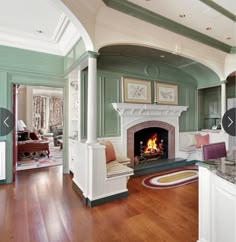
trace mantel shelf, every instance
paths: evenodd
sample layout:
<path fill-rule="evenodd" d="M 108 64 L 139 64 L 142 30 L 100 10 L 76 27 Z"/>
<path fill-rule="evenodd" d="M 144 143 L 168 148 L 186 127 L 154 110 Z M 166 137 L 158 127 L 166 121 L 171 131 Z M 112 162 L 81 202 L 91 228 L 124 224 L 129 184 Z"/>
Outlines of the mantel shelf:
<path fill-rule="evenodd" d="M 167 105 L 149 104 L 143 104 L 123 103 L 112 103 L 113 107 L 119 114 L 119 115 L 123 117 L 127 116 L 134 116 L 139 117 L 150 116 L 179 117 L 181 113 L 181 112 L 186 111 L 188 107 L 186 106 Z"/>

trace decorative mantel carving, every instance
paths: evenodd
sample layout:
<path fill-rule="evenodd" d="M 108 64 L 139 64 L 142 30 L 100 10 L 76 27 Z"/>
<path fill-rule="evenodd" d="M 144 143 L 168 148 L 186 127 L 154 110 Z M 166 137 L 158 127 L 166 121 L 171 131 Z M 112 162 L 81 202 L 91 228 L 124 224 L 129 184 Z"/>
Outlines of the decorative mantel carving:
<path fill-rule="evenodd" d="M 181 112 L 186 111 L 188 107 L 186 106 L 165 105 L 149 104 L 141 104 L 121 103 L 112 103 L 114 109 L 118 112 L 120 116 L 125 117 L 132 116 L 139 117 L 152 116 L 179 117 L 181 114 Z"/>

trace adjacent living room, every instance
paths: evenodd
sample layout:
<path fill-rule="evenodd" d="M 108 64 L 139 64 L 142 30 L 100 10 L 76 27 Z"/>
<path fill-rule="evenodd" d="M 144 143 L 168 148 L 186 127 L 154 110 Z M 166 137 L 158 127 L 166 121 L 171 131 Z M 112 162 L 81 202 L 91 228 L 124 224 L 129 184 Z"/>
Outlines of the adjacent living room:
<path fill-rule="evenodd" d="M 62 165 L 63 161 L 62 157 L 63 147 L 63 90 L 59 88 L 58 89 L 46 87 L 28 86 L 19 85 L 17 88 L 17 113 L 16 117 L 17 129 L 17 165 L 16 167 L 17 171 L 58 165 Z"/>

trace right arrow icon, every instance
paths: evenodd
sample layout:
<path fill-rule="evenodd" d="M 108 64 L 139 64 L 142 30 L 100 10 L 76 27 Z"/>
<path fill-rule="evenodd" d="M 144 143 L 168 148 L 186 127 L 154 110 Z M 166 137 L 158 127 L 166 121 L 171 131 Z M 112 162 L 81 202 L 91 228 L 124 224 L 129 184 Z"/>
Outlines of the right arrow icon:
<path fill-rule="evenodd" d="M 232 136 L 236 136 L 236 128 L 235 124 L 236 116 L 236 108 L 232 108 L 228 110 L 227 110 L 223 116 L 222 119 L 222 123 L 221 123 L 224 129 L 228 134 Z"/>
<path fill-rule="evenodd" d="M 233 124 L 233 120 L 228 116 L 229 121 L 230 119 L 230 124 L 227 126 L 229 127 Z"/>

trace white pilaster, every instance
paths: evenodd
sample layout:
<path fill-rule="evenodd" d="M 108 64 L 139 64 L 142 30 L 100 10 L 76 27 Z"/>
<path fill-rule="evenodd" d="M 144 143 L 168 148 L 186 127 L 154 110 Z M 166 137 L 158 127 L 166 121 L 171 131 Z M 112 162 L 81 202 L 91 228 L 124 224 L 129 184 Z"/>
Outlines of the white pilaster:
<path fill-rule="evenodd" d="M 224 81 L 221 85 L 221 117 L 223 117 L 223 116 L 226 111 L 226 82 Z"/>
<path fill-rule="evenodd" d="M 97 61 L 97 57 L 96 53 L 89 53 L 88 64 L 88 101 L 87 120 L 87 143 L 94 143 L 96 142 L 97 134 Z"/>

